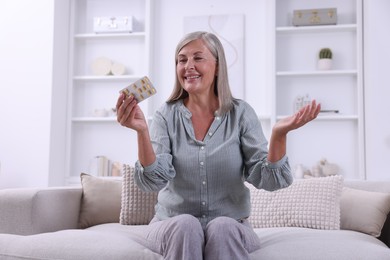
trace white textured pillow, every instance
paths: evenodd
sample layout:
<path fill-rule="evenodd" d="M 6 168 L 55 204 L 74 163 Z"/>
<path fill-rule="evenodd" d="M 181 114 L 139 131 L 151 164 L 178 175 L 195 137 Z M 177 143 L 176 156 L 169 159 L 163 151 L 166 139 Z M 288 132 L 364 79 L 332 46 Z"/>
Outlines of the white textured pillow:
<path fill-rule="evenodd" d="M 372 236 L 379 237 L 382 229 L 390 210 L 390 194 L 386 193 L 366 191 L 344 187 L 342 193 L 340 205 L 341 211 L 341 229 L 345 229 L 357 231 L 372 235 Z"/>
<path fill-rule="evenodd" d="M 249 220 L 254 228 L 281 227 L 303 227 L 317 229 L 340 229 L 340 199 L 343 183 L 343 178 L 339 176 L 324 177 L 295 180 L 289 187 L 271 192 L 257 189 L 251 185 L 248 185 L 251 192 L 251 196 L 252 212 Z"/>
<path fill-rule="evenodd" d="M 135 182 L 134 177 L 134 167 L 127 165 L 123 165 L 123 175 L 121 203 L 120 222 L 123 225 L 143 225 L 148 224 L 154 216 L 155 212 L 154 208 L 157 201 L 157 192 L 147 192 L 143 191 L 139 188 Z"/>

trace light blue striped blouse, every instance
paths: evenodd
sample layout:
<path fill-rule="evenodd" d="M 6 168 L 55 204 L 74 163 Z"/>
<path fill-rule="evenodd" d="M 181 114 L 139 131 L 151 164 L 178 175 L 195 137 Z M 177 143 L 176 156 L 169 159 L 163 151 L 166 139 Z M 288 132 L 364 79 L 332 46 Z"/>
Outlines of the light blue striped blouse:
<path fill-rule="evenodd" d="M 261 125 L 253 108 L 243 100 L 234 100 L 234 105 L 230 112 L 220 117 L 216 117 L 203 141 L 196 140 L 191 120 L 191 113 L 184 105 L 182 99 L 174 103 L 165 104 L 155 114 L 150 127 L 151 140 L 157 157 L 154 163 L 144 168 L 137 161 L 136 166 L 135 179 L 138 186 L 147 191 L 159 191 L 158 200 L 156 207 L 156 216 L 160 219 L 164 219 L 181 214 L 190 214 L 198 218 L 204 227 L 211 219 L 221 216 L 227 216 L 238 220 L 248 217 L 250 213 L 250 193 L 244 184 L 244 180 L 259 188 L 271 191 L 289 186 L 293 180 L 286 155 L 276 163 L 267 162 L 267 141 L 263 133 Z"/>

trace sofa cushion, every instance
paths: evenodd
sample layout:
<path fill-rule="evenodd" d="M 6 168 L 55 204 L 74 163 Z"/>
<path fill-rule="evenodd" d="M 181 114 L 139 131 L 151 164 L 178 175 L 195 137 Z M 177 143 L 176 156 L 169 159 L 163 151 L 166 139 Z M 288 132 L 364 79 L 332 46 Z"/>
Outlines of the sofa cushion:
<path fill-rule="evenodd" d="M 289 187 L 271 192 L 257 189 L 253 186 L 249 186 L 251 193 L 252 212 L 249 220 L 253 227 L 257 228 L 272 227 L 284 227 L 288 226 L 299 227 L 304 227 L 318 229 L 340 229 L 340 197 L 342 188 L 343 180 L 342 176 L 330 176 L 325 177 L 295 180 Z"/>
<path fill-rule="evenodd" d="M 120 202 L 121 200 L 121 195 L 122 183 L 120 180 L 106 179 L 82 173 L 81 176 L 82 191 L 83 189 L 82 197 L 79 220 L 78 224 L 79 228 L 85 228 L 96 225 L 106 223 L 119 222 L 119 217 L 121 206 Z"/>
<path fill-rule="evenodd" d="M 346 229 L 353 230 L 369 234 L 379 238 L 384 224 L 390 209 L 390 194 L 386 193 L 367 191 L 344 187 L 342 193 L 340 205 L 341 209 L 341 229 Z"/>
<path fill-rule="evenodd" d="M 94 226 L 83 230 L 68 230 L 29 236 L 0 234 L 0 259 L 39 259 L 88 260 L 92 259 L 101 260 L 111 259 L 120 260 L 136 260 L 140 259 L 159 260 L 164 258 L 136 242 L 139 235 L 146 227 L 141 225 L 136 226 L 122 225 L 115 223 Z M 372 236 L 358 232 L 346 230 L 320 230 L 290 227 L 274 228 L 254 229 L 260 240 L 261 248 L 250 255 L 250 259 L 257 259 L 278 260 L 282 259 L 297 260 L 340 260 L 373 259 L 390 260 L 389 249 L 380 241 Z"/>
<path fill-rule="evenodd" d="M 260 240 L 261 248 L 251 254 L 251 259 L 257 259 L 278 260 L 282 259 L 295 260 L 354 260 L 358 259 L 365 260 L 377 259 L 386 260 L 390 260 L 390 249 L 382 242 L 372 236 L 358 232 L 347 230 L 323 230 L 292 227 L 286 227 L 282 228 L 274 228 L 254 229 Z"/>
<path fill-rule="evenodd" d="M 134 237 L 140 230 L 130 226 L 124 226 L 118 223 L 114 224 L 108 224 L 95 226 L 91 229 L 77 230 L 66 230 L 49 233 L 44 233 L 36 235 L 26 236 L 0 234 L 0 259 L 51 259 L 74 260 L 105 260 L 109 259 L 122 260 L 136 260 L 140 259 L 157 260 L 163 259 L 161 256 L 153 252 L 136 242 Z M 94 229 L 94 227 L 106 227 L 104 228 L 98 228 Z"/>
<path fill-rule="evenodd" d="M 140 189 L 135 182 L 134 177 L 134 167 L 125 164 L 123 167 L 123 174 L 122 193 L 121 202 L 120 223 L 124 225 L 141 225 L 148 224 L 154 216 L 155 212 L 155 205 L 157 202 L 157 192 L 146 192 Z"/>

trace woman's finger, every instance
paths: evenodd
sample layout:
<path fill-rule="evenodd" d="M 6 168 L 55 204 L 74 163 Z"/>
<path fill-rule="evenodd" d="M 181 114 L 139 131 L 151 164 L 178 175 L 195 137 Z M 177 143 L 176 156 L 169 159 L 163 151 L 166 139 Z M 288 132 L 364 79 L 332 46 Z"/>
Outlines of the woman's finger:
<path fill-rule="evenodd" d="M 132 96 L 126 97 L 123 93 L 123 97 L 118 99 L 117 107 L 117 111 L 122 113 L 126 110 L 128 106 L 134 99 L 134 97 Z M 123 102 L 120 102 L 121 101 Z"/>
<path fill-rule="evenodd" d="M 314 117 L 315 119 L 318 115 L 321 109 L 321 104 L 319 104 L 321 103 L 317 104 L 316 109 L 314 111 Z"/>
<path fill-rule="evenodd" d="M 129 118 L 132 118 L 132 111 L 134 111 L 134 107 L 135 107 L 137 103 L 133 96 L 125 100 L 125 101 L 121 107 L 121 109 L 123 109 L 120 116 L 119 121 L 123 126 L 127 120 L 128 121 Z"/>
<path fill-rule="evenodd" d="M 123 103 L 126 97 L 124 93 L 121 93 L 119 97 L 118 98 L 116 105 L 116 106 L 117 112 Z"/>

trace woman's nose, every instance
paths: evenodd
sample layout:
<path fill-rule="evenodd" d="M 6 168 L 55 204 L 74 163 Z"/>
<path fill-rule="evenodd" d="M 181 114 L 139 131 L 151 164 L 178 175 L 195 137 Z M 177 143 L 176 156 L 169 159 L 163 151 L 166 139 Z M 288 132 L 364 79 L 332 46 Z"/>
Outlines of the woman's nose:
<path fill-rule="evenodd" d="M 190 59 L 188 60 L 187 61 L 185 65 L 185 69 L 187 70 L 194 69 L 194 62 Z"/>

